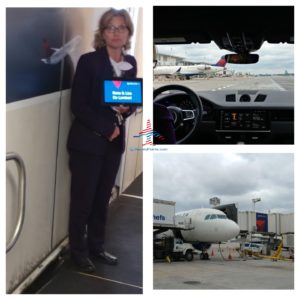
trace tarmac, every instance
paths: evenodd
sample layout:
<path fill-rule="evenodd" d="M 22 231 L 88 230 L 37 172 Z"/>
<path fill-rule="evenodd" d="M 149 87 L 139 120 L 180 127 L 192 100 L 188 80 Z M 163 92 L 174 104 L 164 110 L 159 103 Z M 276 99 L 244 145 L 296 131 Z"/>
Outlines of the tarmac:
<path fill-rule="evenodd" d="M 161 86 L 172 84 L 177 84 L 185 86 L 190 88 L 195 91 L 209 91 L 232 90 L 265 90 L 290 91 L 294 91 L 294 76 L 270 76 L 262 77 L 264 76 L 256 77 L 237 77 L 233 76 L 231 77 L 224 77 L 202 78 L 193 78 L 189 80 L 167 79 L 158 79 L 154 80 L 154 87 L 155 89 Z"/>
<path fill-rule="evenodd" d="M 214 248 L 214 250 L 209 250 L 210 260 L 200 260 L 198 255 L 194 255 L 194 260 L 190 262 L 183 260 L 169 263 L 163 260 L 154 262 L 153 271 L 153 283 L 154 289 L 165 289 L 222 290 L 245 290 L 276 289 L 281 290 L 294 289 L 294 262 L 281 260 L 277 261 L 273 261 L 268 259 L 260 259 L 252 257 L 243 258 L 234 250 L 226 251 L 222 253 Z"/>

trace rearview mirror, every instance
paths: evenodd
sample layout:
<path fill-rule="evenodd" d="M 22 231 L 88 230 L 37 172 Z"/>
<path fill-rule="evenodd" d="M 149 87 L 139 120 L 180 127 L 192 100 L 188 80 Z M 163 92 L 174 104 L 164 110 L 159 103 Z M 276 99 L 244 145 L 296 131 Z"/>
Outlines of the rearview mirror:
<path fill-rule="evenodd" d="M 227 63 L 238 64 L 248 64 L 257 63 L 259 60 L 259 56 L 258 54 L 242 53 L 240 54 L 229 54 L 225 55 L 225 59 Z"/>

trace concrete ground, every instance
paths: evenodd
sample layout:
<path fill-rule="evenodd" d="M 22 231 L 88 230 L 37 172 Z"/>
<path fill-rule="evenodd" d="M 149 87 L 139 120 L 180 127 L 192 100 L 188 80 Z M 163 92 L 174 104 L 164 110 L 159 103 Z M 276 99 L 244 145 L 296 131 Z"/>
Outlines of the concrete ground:
<path fill-rule="evenodd" d="M 189 87 L 190 88 L 195 91 L 217 91 L 225 89 L 225 90 L 250 89 L 254 90 L 265 89 L 285 91 L 293 91 L 294 87 L 294 76 L 269 76 L 267 77 L 225 77 L 221 78 L 217 77 L 213 78 L 195 78 L 188 80 L 177 80 L 171 79 L 155 80 L 153 84 L 155 89 L 161 86 L 172 84 L 177 84 Z"/>
<path fill-rule="evenodd" d="M 233 256 L 230 261 L 226 256 L 224 261 L 220 255 L 216 255 L 207 261 L 202 261 L 195 257 L 192 262 L 180 261 L 169 263 L 164 261 L 154 262 L 154 289 L 245 289 L 294 289 L 294 262 L 290 261 L 276 261 L 247 258 L 247 260 Z"/>

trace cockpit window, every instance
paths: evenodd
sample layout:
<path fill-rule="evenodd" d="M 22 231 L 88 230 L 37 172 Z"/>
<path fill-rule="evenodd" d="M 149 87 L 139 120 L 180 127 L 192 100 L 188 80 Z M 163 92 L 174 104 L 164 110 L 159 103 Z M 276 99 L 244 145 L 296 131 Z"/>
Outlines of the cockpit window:
<path fill-rule="evenodd" d="M 206 215 L 204 220 L 220 219 L 227 219 L 227 216 L 225 215 L 221 215 L 217 214 L 219 215 L 212 214 L 212 215 L 210 214 L 208 215 Z"/>
<path fill-rule="evenodd" d="M 217 218 L 220 219 L 227 219 L 226 215 L 217 215 Z"/>

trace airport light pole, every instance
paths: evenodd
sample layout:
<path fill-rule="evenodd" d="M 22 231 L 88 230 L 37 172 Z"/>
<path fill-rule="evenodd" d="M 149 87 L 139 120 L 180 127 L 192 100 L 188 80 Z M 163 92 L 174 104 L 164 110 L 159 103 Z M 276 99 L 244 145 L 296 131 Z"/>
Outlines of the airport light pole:
<path fill-rule="evenodd" d="M 253 212 L 255 212 L 255 205 L 256 203 L 261 201 L 261 198 L 254 198 L 253 200 L 252 198 L 253 206 Z"/>

